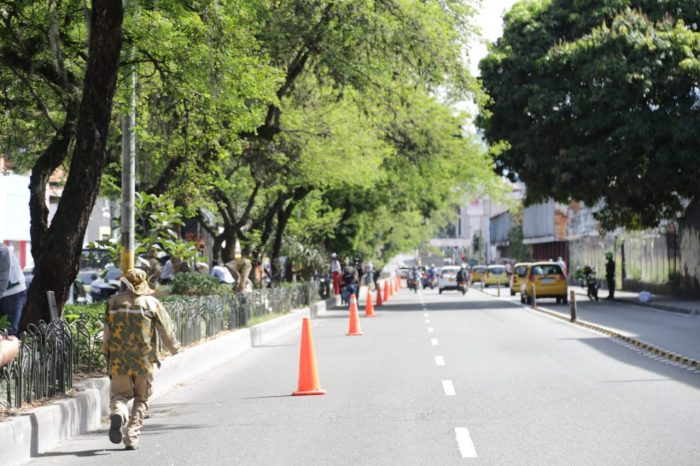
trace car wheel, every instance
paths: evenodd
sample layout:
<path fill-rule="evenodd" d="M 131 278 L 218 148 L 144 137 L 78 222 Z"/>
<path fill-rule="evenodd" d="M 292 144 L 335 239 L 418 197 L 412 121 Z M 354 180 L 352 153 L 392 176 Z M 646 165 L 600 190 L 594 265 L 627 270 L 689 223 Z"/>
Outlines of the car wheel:
<path fill-rule="evenodd" d="M 442 288 L 439 288 L 439 294 L 442 294 L 443 290 Z"/>
<path fill-rule="evenodd" d="M 527 296 L 525 300 L 526 304 L 531 305 L 532 303 L 532 298 L 529 296 Z"/>
<path fill-rule="evenodd" d="M 562 303 L 564 304 L 568 304 L 568 298 L 569 297 L 565 296 L 563 297 L 562 298 Z"/>
<path fill-rule="evenodd" d="M 511 289 L 510 294 L 511 296 L 515 296 L 516 292 L 512 290 Z"/>
<path fill-rule="evenodd" d="M 525 304 L 525 299 L 523 295 L 521 293 L 520 300 L 521 304 Z"/>

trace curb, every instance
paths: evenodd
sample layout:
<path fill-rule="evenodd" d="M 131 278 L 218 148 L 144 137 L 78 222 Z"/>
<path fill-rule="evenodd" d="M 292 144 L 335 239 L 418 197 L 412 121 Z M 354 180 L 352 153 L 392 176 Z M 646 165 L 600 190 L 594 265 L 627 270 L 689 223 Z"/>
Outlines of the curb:
<path fill-rule="evenodd" d="M 606 327 L 596 324 L 578 319 L 574 322 L 571 321 L 569 316 L 546 308 L 538 307 L 533 307 L 525 305 L 519 305 L 534 311 L 540 312 L 568 323 L 601 333 L 610 337 L 621 340 L 654 355 L 671 361 L 684 366 L 690 369 L 700 369 L 700 361 L 695 360 L 676 353 L 668 351 L 662 348 L 628 336 Z M 495 298 L 497 298 L 485 292 L 481 292 Z"/>
<path fill-rule="evenodd" d="M 0 423 L 0 464 L 7 465 L 24 463 L 52 449 L 64 440 L 101 428 L 103 418 L 109 415 L 109 378 L 105 377 L 90 379 L 74 384 L 80 391 L 74 395 L 53 401 L 47 405 L 39 407 Z M 253 347 L 262 345 L 300 327 L 303 317 L 314 317 L 323 315 L 336 304 L 335 296 L 325 300 L 314 303 L 308 307 L 292 311 L 279 317 L 248 328 L 234 330 L 202 343 L 163 360 L 160 369 L 156 368 L 153 399 L 165 393 L 176 385 L 234 359 Z"/>

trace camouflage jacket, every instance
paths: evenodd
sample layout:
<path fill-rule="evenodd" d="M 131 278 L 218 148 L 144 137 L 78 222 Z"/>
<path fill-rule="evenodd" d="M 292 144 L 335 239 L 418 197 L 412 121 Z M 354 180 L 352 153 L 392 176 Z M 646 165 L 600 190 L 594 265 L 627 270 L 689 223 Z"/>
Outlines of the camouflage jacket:
<path fill-rule="evenodd" d="M 155 297 L 147 295 L 137 295 L 130 291 L 126 291 L 113 296 L 108 303 L 105 318 L 103 344 L 103 351 L 108 357 L 109 372 L 110 376 L 121 375 L 140 375 L 152 381 L 153 373 L 153 364 L 158 362 L 157 355 L 157 334 L 171 353 L 176 354 L 181 346 L 176 338 L 172 322 L 167 312 L 163 306 Z"/>

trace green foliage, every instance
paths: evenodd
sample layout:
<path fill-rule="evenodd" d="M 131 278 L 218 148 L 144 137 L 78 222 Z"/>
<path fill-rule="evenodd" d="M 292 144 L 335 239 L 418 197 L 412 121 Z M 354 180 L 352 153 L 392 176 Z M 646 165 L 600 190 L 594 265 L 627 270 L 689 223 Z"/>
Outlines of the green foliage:
<path fill-rule="evenodd" d="M 194 272 L 183 272 L 175 275 L 173 279 L 171 290 L 173 294 L 182 295 L 211 295 L 221 293 L 226 290 L 230 290 L 230 286 L 220 285 L 219 281 L 214 277 Z"/>
<path fill-rule="evenodd" d="M 0 330 L 3 330 L 9 328 L 11 325 L 11 323 L 9 319 L 6 315 L 2 315 L 1 317 L 0 315 Z"/>
<path fill-rule="evenodd" d="M 490 54 L 480 64 L 483 86 L 490 98 L 484 104 L 478 123 L 490 143 L 500 145 L 496 161 L 500 173 L 527 183 L 527 202 L 537 202 L 552 198 L 558 201 L 580 200 L 593 207 L 603 200 L 603 208 L 596 216 L 605 230 L 623 226 L 634 228 L 655 227 L 662 218 L 675 218 L 683 209 L 684 200 L 697 198 L 700 193 L 696 180 L 700 172 L 696 159 L 696 136 L 700 121 L 698 85 L 700 77 L 700 34 L 697 29 L 700 12 L 691 2 L 673 1 L 666 2 L 636 1 L 575 2 L 553 0 L 518 2 L 506 17 L 504 35 L 491 47 Z"/>

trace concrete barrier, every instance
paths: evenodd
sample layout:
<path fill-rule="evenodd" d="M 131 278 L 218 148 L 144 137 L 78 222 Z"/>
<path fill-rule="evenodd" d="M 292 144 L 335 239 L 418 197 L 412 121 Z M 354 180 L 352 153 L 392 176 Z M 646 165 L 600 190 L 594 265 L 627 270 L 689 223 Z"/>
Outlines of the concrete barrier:
<path fill-rule="evenodd" d="M 104 377 L 82 381 L 74 386 L 80 391 L 73 395 L 0 422 L 0 465 L 21 464 L 56 447 L 62 440 L 80 435 L 100 427 L 103 419 L 109 415 L 109 378 Z M 291 331 L 300 330 L 303 317 L 324 315 L 329 308 L 336 306 L 339 300 L 334 296 L 326 300 L 317 302 L 306 308 L 300 309 L 251 327 L 231 331 L 207 341 L 188 348 L 178 354 L 164 359 L 160 369 L 155 370 L 154 392 L 152 398 L 156 398 L 180 383 L 236 358 L 252 347 L 263 345 Z"/>

